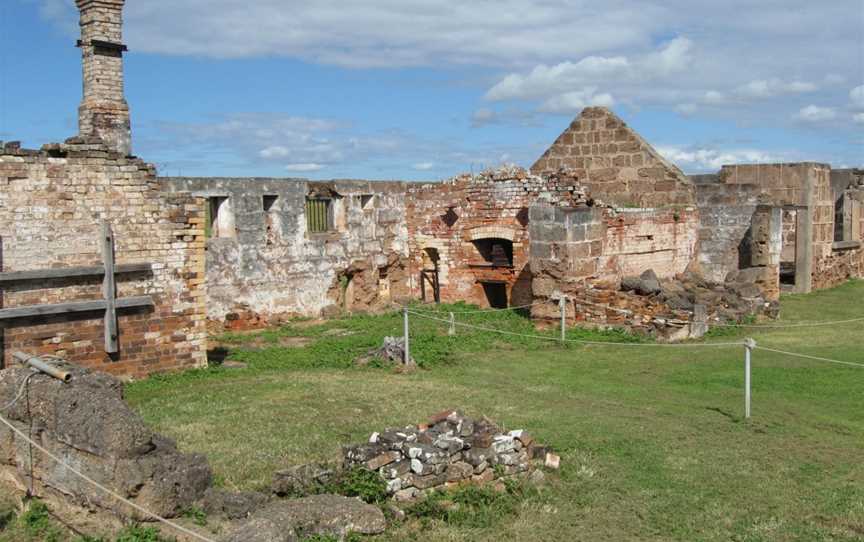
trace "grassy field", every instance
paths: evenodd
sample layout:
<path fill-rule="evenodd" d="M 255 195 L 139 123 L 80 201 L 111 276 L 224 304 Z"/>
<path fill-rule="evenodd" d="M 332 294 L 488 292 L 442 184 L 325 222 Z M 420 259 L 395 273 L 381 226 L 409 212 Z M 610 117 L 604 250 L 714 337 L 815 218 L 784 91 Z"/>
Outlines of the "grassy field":
<path fill-rule="evenodd" d="M 233 358 L 249 365 L 247 369 L 213 369 L 139 382 L 128 387 L 128 399 L 155 428 L 177 439 L 182 449 L 207 453 L 222 486 L 237 489 L 265 489 L 274 470 L 304 462 L 337 458 L 340 444 L 365 440 L 372 431 L 423 420 L 430 414 L 454 406 L 474 415 L 486 414 L 510 428 L 525 428 L 562 454 L 562 468 L 544 489 L 492 526 L 455 525 L 442 522 L 406 523 L 380 540 L 456 541 L 691 540 L 775 541 L 864 540 L 864 370 L 756 350 L 753 362 L 753 418 L 743 421 L 743 347 L 677 348 L 568 345 L 463 330 L 453 339 L 439 323 L 413 318 L 414 353 L 424 368 L 412 374 L 399 374 L 385 368 L 352 368 L 350 360 L 401 330 L 401 315 L 350 318 L 321 324 L 301 322 L 259 335 L 224 337 Z M 760 345 L 864 364 L 862 323 L 812 328 L 725 330 L 707 341 L 737 341 L 752 335 Z M 784 298 L 781 323 L 848 319 L 864 315 L 864 282 L 858 281 L 826 292 Z M 518 314 L 461 315 L 463 322 L 531 333 L 531 324 Z M 630 336 L 572 331 L 570 338 L 635 341 Z"/>

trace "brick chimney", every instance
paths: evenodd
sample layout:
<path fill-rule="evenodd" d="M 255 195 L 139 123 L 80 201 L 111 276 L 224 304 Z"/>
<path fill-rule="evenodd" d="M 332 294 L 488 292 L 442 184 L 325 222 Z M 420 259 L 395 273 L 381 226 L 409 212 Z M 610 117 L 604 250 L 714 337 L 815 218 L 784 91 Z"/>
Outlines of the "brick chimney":
<path fill-rule="evenodd" d="M 81 38 L 78 44 L 82 51 L 83 83 L 83 99 L 79 109 L 79 135 L 84 136 L 99 136 L 109 148 L 127 155 L 131 154 L 131 128 L 129 108 L 124 96 L 123 55 L 126 48 L 122 43 L 122 11 L 125 0 L 76 0 L 80 15 Z"/>

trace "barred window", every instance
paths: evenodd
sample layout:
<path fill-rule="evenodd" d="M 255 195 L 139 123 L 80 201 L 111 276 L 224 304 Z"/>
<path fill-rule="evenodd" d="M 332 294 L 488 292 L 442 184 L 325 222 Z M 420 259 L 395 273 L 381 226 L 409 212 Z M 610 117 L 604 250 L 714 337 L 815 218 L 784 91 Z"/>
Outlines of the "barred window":
<path fill-rule="evenodd" d="M 307 229 L 309 233 L 323 233 L 333 230 L 332 200 L 324 198 L 307 198 L 306 203 Z"/>

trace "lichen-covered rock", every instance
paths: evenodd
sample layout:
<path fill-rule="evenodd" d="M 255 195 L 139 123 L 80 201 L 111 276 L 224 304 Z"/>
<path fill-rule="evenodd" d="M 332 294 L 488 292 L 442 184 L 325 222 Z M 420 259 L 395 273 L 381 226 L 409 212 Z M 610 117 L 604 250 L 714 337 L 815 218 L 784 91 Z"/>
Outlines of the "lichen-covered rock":
<path fill-rule="evenodd" d="M 268 502 L 269 497 L 263 493 L 251 492 L 234 492 L 210 487 L 205 493 L 203 498 L 198 502 L 198 506 L 205 511 L 208 515 L 221 516 L 232 520 L 249 518 L 256 510 Z"/>
<path fill-rule="evenodd" d="M 308 494 L 324 486 L 332 480 L 336 471 L 331 466 L 319 464 L 306 464 L 275 472 L 271 487 L 272 492 L 279 496 L 300 496 Z"/>
<path fill-rule="evenodd" d="M 237 527 L 223 538 L 223 542 L 294 542 L 313 535 L 330 535 L 342 540 L 349 532 L 370 535 L 382 533 L 386 527 L 386 520 L 380 508 L 355 499 L 334 495 L 315 495 L 298 499 L 273 502 L 254 513 L 252 518 Z"/>
<path fill-rule="evenodd" d="M 175 517 L 203 496 L 212 481 L 212 472 L 205 457 L 198 454 L 184 454 L 178 451 L 174 442 L 153 432 L 123 400 L 122 383 L 108 375 L 70 366 L 72 378 L 68 384 L 39 373 L 31 377 L 29 383 L 29 402 L 19 401 L 4 414 L 16 428 L 27 432 L 32 422 L 34 438 L 53 454 L 93 479 L 146 509 L 165 517 Z M 41 495 L 58 494 L 83 507 L 108 510 L 131 519 L 149 519 L 97 489 L 51 459 L 35 450 L 33 465 L 36 492 Z M 0 468 L 17 480 L 19 486 L 25 487 L 30 475 L 29 446 L 10 430 L 3 428 L 0 432 Z M 0 404 L 6 404 L 14 398 L 31 372 L 26 368 L 14 367 L 0 371 Z"/>

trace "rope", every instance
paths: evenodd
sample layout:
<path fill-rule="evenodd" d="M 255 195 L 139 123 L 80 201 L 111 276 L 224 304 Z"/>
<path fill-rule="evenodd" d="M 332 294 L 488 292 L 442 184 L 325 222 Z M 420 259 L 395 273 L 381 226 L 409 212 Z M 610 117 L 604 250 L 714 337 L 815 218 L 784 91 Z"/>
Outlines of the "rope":
<path fill-rule="evenodd" d="M 633 343 L 613 342 L 593 341 L 574 339 L 563 339 L 564 342 L 576 343 L 586 345 L 609 346 L 650 347 L 717 347 L 744 346 L 743 342 L 715 343 L 678 343 L 674 344 L 658 343 Z M 562 342 L 561 338 L 550 337 L 533 334 L 527 334 L 490 328 L 457 322 L 453 322 L 454 325 L 475 330 L 501 334 L 556 342 Z M 449 324 L 451 321 L 429 316 L 409 310 L 409 314 L 413 314 L 421 318 Z"/>
<path fill-rule="evenodd" d="M 17 435 L 57 463 L 67 469 L 78 477 L 116 499 L 144 514 L 149 517 L 158 521 L 176 530 L 203 542 L 215 542 L 215 541 L 171 521 L 161 517 L 130 501 L 80 472 L 35 442 L 6 419 L 0 415 L 0 423 L 4 424 Z"/>
<path fill-rule="evenodd" d="M 788 328 L 811 327 L 834 325 L 838 325 L 850 323 L 860 322 L 864 321 L 864 317 L 846 320 L 812 322 L 810 323 L 804 322 L 800 323 L 780 324 L 734 324 L 712 323 L 708 325 L 714 326 L 729 327 L 752 328 L 765 328 L 769 329 L 774 328 Z"/>
<path fill-rule="evenodd" d="M 756 344 L 755 348 L 775 353 L 813 360 L 822 361 L 851 366 L 862 368 L 864 368 L 864 364 L 830 359 L 802 354 L 789 352 L 765 347 Z"/>
<path fill-rule="evenodd" d="M 526 309 L 538 305 L 545 304 L 545 302 L 537 302 L 526 305 L 518 306 L 497 309 L 499 308 L 480 309 L 459 311 L 426 310 L 418 310 L 415 312 L 420 312 L 428 314 L 450 314 L 448 313 L 457 314 L 490 313 L 502 312 Z"/>
<path fill-rule="evenodd" d="M 0 408 L 0 412 L 6 411 L 10 409 L 24 396 L 25 388 L 29 382 L 30 379 L 39 373 L 37 371 L 33 371 L 27 376 L 19 387 L 19 389 L 15 397 L 8 403 Z"/>
<path fill-rule="evenodd" d="M 815 327 L 847 324 L 852 323 L 864 322 L 864 317 L 851 319 L 831 321 L 805 322 L 782 324 L 738 324 L 705 322 L 711 327 L 749 328 L 754 329 L 779 329 L 792 328 Z M 413 312 L 429 314 L 454 314 L 493 313 L 525 309 L 552 301 L 538 302 L 527 305 L 497 309 L 484 309 L 461 311 L 453 311 L 415 310 Z M 636 312 L 607 305 L 603 305 L 573 298 L 567 300 L 575 305 L 584 305 L 612 311 L 621 314 L 629 316 L 639 316 Z M 658 319 L 654 317 L 650 317 L 652 321 Z"/>

